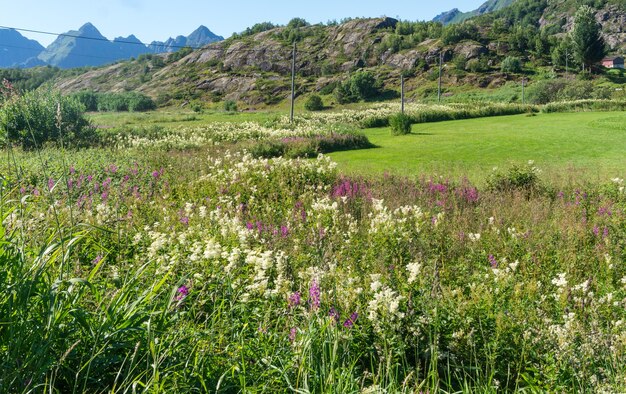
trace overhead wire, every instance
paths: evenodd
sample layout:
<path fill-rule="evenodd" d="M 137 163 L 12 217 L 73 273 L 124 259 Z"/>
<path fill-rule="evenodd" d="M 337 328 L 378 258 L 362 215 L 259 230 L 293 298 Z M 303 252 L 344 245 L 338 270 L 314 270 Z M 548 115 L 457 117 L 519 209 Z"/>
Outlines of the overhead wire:
<path fill-rule="evenodd" d="M 131 41 L 116 39 L 112 40 L 102 37 L 92 37 L 66 33 L 57 33 L 39 30 L 21 28 L 5 26 L 0 25 L 0 29 L 6 29 L 32 33 L 50 35 L 60 37 L 65 37 L 88 40 L 106 42 L 117 44 L 139 45 L 148 48 L 151 46 L 166 48 L 182 49 L 189 48 L 193 50 L 200 50 L 198 49 L 217 51 L 228 51 L 230 48 L 212 48 L 208 46 L 204 46 L 200 47 L 196 46 L 167 45 L 163 42 L 154 42 L 150 44 L 147 44 L 140 41 Z M 248 48 L 238 48 L 236 52 L 270 52 L 274 49 L 258 48 L 260 49 Z M 287 46 L 274 51 L 282 53 L 287 50 L 291 54 L 291 48 Z M 298 53 L 307 53 L 312 54 L 317 52 L 314 51 L 308 51 L 298 50 Z M 206 45 L 218 43 L 223 41 L 217 41 Z"/>

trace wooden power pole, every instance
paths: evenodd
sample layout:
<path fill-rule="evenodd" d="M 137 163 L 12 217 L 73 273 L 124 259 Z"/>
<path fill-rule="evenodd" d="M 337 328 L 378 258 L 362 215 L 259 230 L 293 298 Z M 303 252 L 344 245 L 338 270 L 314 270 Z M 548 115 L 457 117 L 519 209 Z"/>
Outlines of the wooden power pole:
<path fill-rule="evenodd" d="M 440 52 L 439 70 L 438 89 L 438 102 L 441 102 L 442 88 L 442 72 L 443 52 Z"/>
<path fill-rule="evenodd" d="M 401 113 L 404 114 L 405 110 L 405 102 L 404 85 L 404 76 L 405 75 L 401 74 Z"/>
<path fill-rule="evenodd" d="M 290 122 L 293 123 L 294 119 L 294 115 L 295 93 L 295 83 L 296 61 L 296 43 L 295 40 L 293 44 L 292 63 L 292 68 L 291 91 L 291 103 L 290 118 Z"/>

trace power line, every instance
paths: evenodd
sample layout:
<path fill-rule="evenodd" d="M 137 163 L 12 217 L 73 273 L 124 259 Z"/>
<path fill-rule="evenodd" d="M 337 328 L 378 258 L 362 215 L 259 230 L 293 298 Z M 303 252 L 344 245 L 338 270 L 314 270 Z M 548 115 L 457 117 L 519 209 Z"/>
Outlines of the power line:
<path fill-rule="evenodd" d="M 38 30 L 29 29 L 12 27 L 4 26 L 0 26 L 0 28 L 33 33 L 56 36 L 59 37 L 66 37 L 96 41 L 100 41 L 114 43 L 137 45 L 147 47 L 152 44 L 146 44 L 140 41 L 136 42 L 135 41 L 117 40 L 112 40 L 105 38 L 82 36 L 65 33 L 57 33 Z M 160 46 L 168 48 L 176 48 L 181 49 L 186 48 L 197 49 L 201 49 L 202 47 L 185 46 L 173 45 L 166 45 L 163 43 L 155 46 Z"/>
<path fill-rule="evenodd" d="M 106 57 L 91 55 L 72 53 L 71 52 L 70 56 L 84 57 L 111 61 L 124 60 L 129 60 L 126 58 L 120 58 Z M 27 50 L 34 51 L 37 53 L 50 52 L 45 48 L 41 50 L 36 49 L 10 45 L 2 43 L 0 43 L 0 47 L 5 47 L 10 48 Z"/>
<path fill-rule="evenodd" d="M 118 44 L 140 45 L 148 48 L 153 44 L 146 44 L 140 41 L 136 42 L 132 41 L 118 40 L 111 40 L 104 38 L 82 36 L 64 33 L 56 33 L 38 30 L 20 28 L 4 26 L 0 25 L 0 29 L 7 29 L 19 31 L 63 37 L 68 37 L 72 38 L 113 43 Z M 167 45 L 161 42 L 162 43 L 154 44 L 155 47 L 160 48 L 173 48 L 180 49 L 189 48 L 195 50 L 200 50 L 222 51 L 226 52 L 230 48 L 212 47 L 199 47 L 191 46 Z M 275 50 L 265 49 L 241 48 L 234 51 L 239 52 L 265 52 L 265 53 L 275 51 Z M 275 52 L 287 55 L 291 52 L 289 47 L 285 47 L 277 50 Z M 315 51 L 308 51 L 298 50 L 299 53 L 315 54 L 320 53 Z"/>

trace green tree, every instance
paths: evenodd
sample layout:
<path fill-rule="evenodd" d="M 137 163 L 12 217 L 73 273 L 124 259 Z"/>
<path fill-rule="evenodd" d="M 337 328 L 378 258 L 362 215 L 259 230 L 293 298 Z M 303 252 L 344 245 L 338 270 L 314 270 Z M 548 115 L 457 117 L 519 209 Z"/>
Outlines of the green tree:
<path fill-rule="evenodd" d="M 501 66 L 501 71 L 504 73 L 518 73 L 522 71 L 522 63 L 520 59 L 516 57 L 512 56 L 508 56 L 502 61 Z"/>
<path fill-rule="evenodd" d="M 582 64 L 584 69 L 591 70 L 591 66 L 603 58 L 607 52 L 605 42 L 601 35 L 601 25 L 596 21 L 594 9 L 587 5 L 582 5 L 576 13 L 574 23 L 574 28 L 572 32 L 572 39 L 574 50 L 574 54 L 577 60 Z"/>
<path fill-rule="evenodd" d="M 325 108 L 322 100 L 320 96 L 314 94 L 314 95 L 309 96 L 305 103 L 305 109 L 309 111 L 319 111 Z"/>

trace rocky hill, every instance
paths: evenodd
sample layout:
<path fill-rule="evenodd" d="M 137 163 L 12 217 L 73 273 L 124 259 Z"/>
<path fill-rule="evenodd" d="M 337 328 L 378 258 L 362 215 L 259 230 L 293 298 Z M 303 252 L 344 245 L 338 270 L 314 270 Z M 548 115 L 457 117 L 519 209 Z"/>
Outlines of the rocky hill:
<path fill-rule="evenodd" d="M 273 28 L 256 34 L 243 35 L 213 44 L 191 53 L 149 56 L 103 68 L 57 82 L 57 87 L 66 91 L 89 89 L 97 91 L 121 91 L 136 90 L 151 95 L 161 104 L 183 103 L 192 100 L 217 101 L 227 99 L 246 101 L 251 106 L 276 103 L 288 97 L 293 39 L 298 41 L 297 69 L 299 93 L 314 92 L 328 93 L 353 72 L 361 69 L 371 71 L 387 89 L 397 89 L 400 73 L 407 75 L 407 88 L 415 95 L 431 94 L 436 85 L 439 57 L 443 57 L 446 64 L 445 81 L 447 85 L 470 85 L 478 87 L 498 87 L 510 80 L 518 80 L 519 76 L 501 71 L 501 62 L 508 56 L 517 57 L 531 67 L 552 67 L 554 71 L 565 65 L 553 64 L 553 53 L 571 28 L 575 7 L 565 9 L 565 3 L 555 3 L 542 0 L 517 0 L 513 5 L 462 24 L 444 27 L 434 22 L 404 22 L 389 18 L 357 19 L 341 24 Z M 623 22 L 626 14 L 623 7 L 608 0 L 597 11 L 596 15 L 603 28 L 603 32 L 614 53 L 622 53 L 626 47 L 626 39 Z"/>

